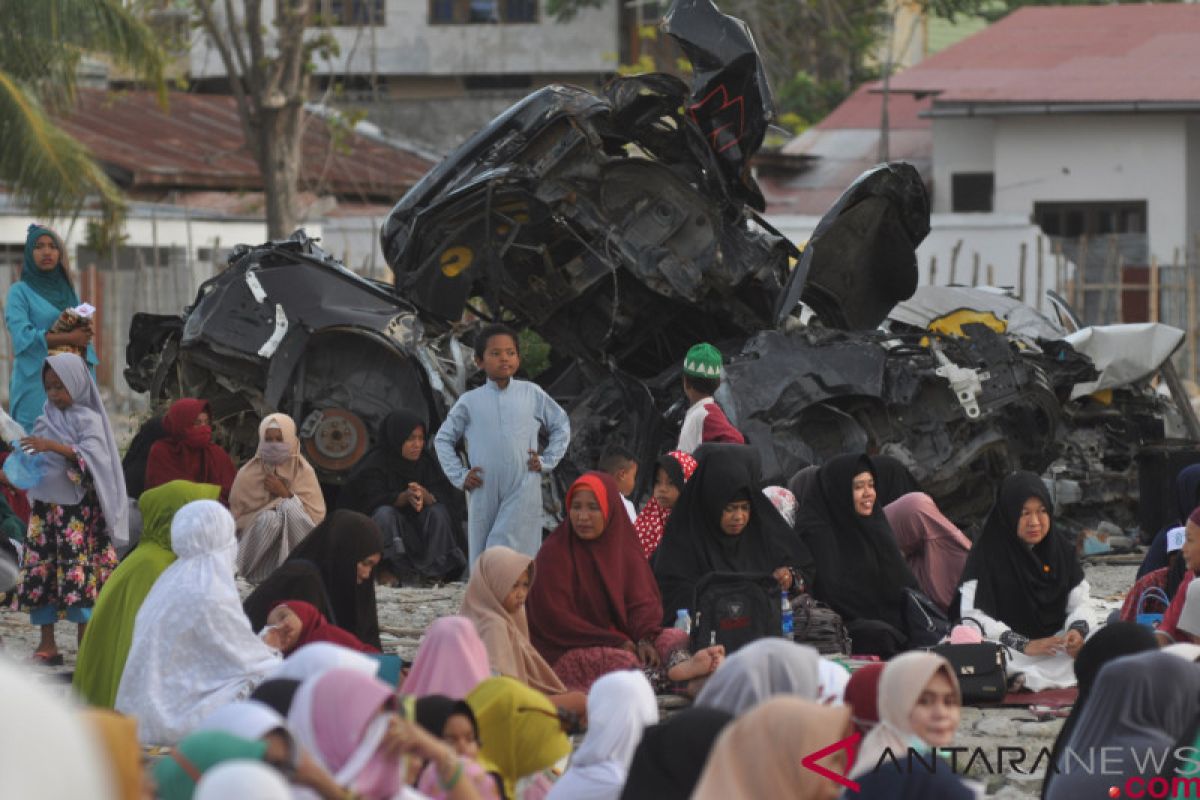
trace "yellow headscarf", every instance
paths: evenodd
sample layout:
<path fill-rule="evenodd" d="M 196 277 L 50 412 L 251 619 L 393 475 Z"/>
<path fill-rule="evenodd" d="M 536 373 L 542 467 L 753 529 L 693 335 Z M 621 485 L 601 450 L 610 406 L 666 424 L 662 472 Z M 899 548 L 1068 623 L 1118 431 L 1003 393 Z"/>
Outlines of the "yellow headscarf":
<path fill-rule="evenodd" d="M 517 780 L 552 766 L 571 752 L 571 745 L 560 724 L 555 706 L 541 693 L 510 677 L 495 677 L 482 681 L 465 699 L 476 717 L 480 737 L 481 755 L 496 768 L 504 782 L 506 796 L 514 797 Z"/>
<path fill-rule="evenodd" d="M 91 708 L 80 712 L 102 744 L 104 753 L 108 756 L 107 761 L 112 769 L 113 782 L 120 800 L 139 800 L 142 796 L 143 774 L 142 751 L 137 738 L 137 728 L 135 719 L 105 709 Z"/>

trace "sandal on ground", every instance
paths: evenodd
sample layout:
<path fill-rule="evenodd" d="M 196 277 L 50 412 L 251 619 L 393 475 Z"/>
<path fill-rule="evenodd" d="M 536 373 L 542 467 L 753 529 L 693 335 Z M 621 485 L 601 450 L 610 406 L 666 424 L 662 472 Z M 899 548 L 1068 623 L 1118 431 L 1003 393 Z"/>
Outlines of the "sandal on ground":
<path fill-rule="evenodd" d="M 55 653 L 52 655 L 40 652 L 35 652 L 29 659 L 32 663 L 44 666 L 61 666 L 65 663 L 61 653 Z"/>

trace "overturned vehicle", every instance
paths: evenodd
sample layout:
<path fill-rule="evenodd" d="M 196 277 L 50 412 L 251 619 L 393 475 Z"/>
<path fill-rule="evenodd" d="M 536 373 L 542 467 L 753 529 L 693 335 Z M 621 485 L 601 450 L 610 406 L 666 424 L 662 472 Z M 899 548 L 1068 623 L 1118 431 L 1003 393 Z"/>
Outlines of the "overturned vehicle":
<path fill-rule="evenodd" d="M 889 454 L 901 460 L 950 517 L 968 530 L 982 520 L 1005 473 L 1026 468 L 1050 478 L 1061 510 L 1080 528 L 1108 518 L 1125 528 L 1155 525 L 1133 503 L 1146 453 L 1194 452 L 1200 429 L 1169 361 L 1183 334 L 1166 326 L 1086 328 L 1059 302 L 1052 318 L 996 290 L 917 286 L 916 249 L 929 231 L 929 202 L 921 176 L 907 163 L 882 164 L 853 182 L 800 251 L 761 217 L 762 199 L 749 168 L 771 114 L 770 94 L 749 32 L 706 0 L 678 0 L 664 24 L 696 65 L 692 86 L 665 74 L 613 79 L 599 94 L 568 86 L 547 86 L 519 102 L 453 152 L 400 200 L 383 225 L 380 242 L 396 279 L 392 287 L 357 278 L 304 236 L 235 251 L 227 270 L 207 283 L 181 317 L 134 316 L 126 372 L 130 385 L 158 399 L 197 395 L 209 399 L 237 455 L 253 450 L 257 418 L 278 408 L 297 419 L 305 451 L 329 486 L 343 481 L 387 411 L 401 407 L 424 409 L 434 428 L 456 396 L 478 381 L 470 355 L 474 321 L 500 319 L 537 334 L 551 347 L 548 362 L 536 379 L 572 414 L 572 448 L 553 479 L 561 483 L 594 466 L 606 443 L 622 442 L 646 462 L 675 443 L 684 406 L 679 365 L 688 346 L 704 339 L 719 346 L 729 361 L 717 398 L 759 454 L 763 479 L 780 483 L 804 466 L 850 450 Z M 1170 394 L 1152 386 L 1161 371 Z"/>

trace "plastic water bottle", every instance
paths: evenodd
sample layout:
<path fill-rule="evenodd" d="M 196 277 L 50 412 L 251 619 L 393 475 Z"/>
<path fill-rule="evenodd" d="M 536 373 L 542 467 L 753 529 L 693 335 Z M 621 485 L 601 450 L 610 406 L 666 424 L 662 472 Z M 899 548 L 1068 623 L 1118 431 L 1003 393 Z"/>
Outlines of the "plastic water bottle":
<path fill-rule="evenodd" d="M 691 620 L 687 609 L 678 609 L 676 620 L 674 624 L 674 628 L 690 635 L 691 629 Z"/>
<path fill-rule="evenodd" d="M 781 590 L 781 632 L 783 637 L 790 639 L 793 637 L 794 626 L 793 611 L 789 599 L 787 590 Z"/>

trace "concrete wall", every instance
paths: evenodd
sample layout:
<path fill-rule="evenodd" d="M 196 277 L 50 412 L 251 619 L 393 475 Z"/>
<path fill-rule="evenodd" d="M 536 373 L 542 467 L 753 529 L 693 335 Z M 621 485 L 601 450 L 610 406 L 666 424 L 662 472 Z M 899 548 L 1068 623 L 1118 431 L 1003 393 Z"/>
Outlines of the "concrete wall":
<path fill-rule="evenodd" d="M 1175 247 L 1182 246 L 1188 238 L 1187 199 L 1187 118 L 1177 115 L 1109 115 L 1069 115 L 996 118 L 995 136 L 996 212 L 1031 215 L 1035 201 L 1095 201 L 1146 200 L 1148 211 L 1148 230 L 1151 254 L 1168 261 Z"/>
<path fill-rule="evenodd" d="M 429 25 L 429 0 L 386 0 L 384 27 L 341 27 L 328 29 L 339 42 L 340 54 L 329 62 L 318 61 L 317 73 L 393 76 L 421 75 L 584 73 L 610 72 L 616 69 L 618 45 L 617 0 L 607 0 L 602 8 L 582 10 L 572 21 L 560 23 L 546 15 L 543 0 L 539 22 L 527 24 L 499 24 Z M 189 58 L 192 77 L 213 77 L 225 74 L 218 54 L 203 35 L 196 36 Z M 263 19 L 272 19 L 274 3 L 265 2 Z"/>
<path fill-rule="evenodd" d="M 939 118 L 934 120 L 932 128 L 933 144 L 932 148 L 933 168 L 932 212 L 937 213 L 950 213 L 952 209 L 951 200 L 951 177 L 954 173 L 967 172 L 992 172 L 995 168 L 994 155 L 995 149 L 993 120 L 982 118 Z"/>

